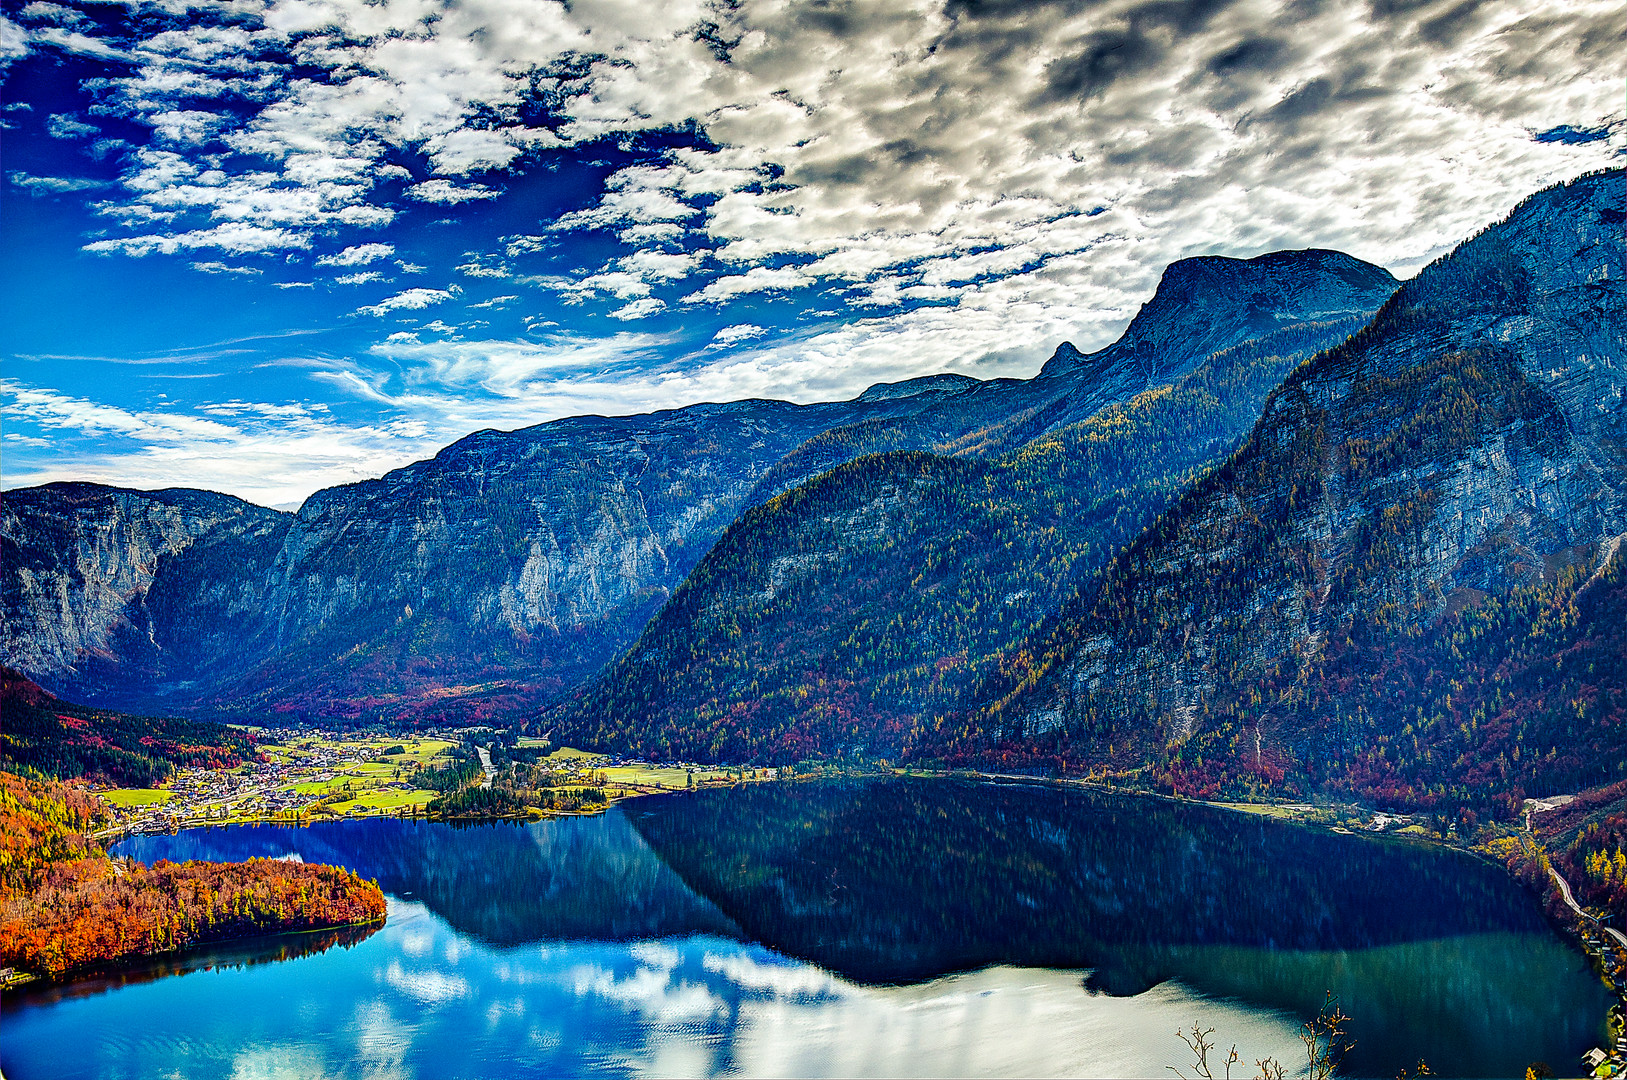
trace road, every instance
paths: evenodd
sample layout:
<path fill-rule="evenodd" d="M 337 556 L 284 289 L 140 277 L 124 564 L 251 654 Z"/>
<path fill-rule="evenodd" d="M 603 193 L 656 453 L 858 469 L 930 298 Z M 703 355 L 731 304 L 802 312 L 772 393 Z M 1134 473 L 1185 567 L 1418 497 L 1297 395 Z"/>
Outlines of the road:
<path fill-rule="evenodd" d="M 1595 917 L 1585 911 L 1575 900 L 1568 882 L 1550 865 L 1549 870 L 1560 890 L 1563 898 L 1568 906 L 1579 915 L 1592 921 L 1597 925 L 1598 921 Z M 1623 947 L 1627 949 L 1627 935 L 1616 929 L 1599 925 L 1599 929 L 1616 939 Z"/>

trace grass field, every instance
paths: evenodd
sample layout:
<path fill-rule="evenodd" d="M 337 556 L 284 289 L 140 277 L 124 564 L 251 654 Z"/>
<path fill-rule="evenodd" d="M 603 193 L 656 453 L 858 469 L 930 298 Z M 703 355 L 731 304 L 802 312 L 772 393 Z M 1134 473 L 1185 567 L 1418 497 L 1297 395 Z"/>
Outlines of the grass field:
<path fill-rule="evenodd" d="M 139 788 L 137 789 L 115 789 L 99 793 L 103 798 L 116 807 L 133 807 L 154 805 L 169 801 L 174 797 L 174 792 L 160 789 Z"/>
<path fill-rule="evenodd" d="M 1219 802 L 1212 804 L 1228 809 L 1275 818 L 1299 818 L 1314 808 L 1303 804 L 1287 804 L 1283 805 L 1258 803 Z"/>
<path fill-rule="evenodd" d="M 689 770 L 648 766 L 607 766 L 594 772 L 602 772 L 609 783 L 638 786 L 654 785 L 672 789 L 682 789 L 688 786 Z M 728 778 L 731 774 L 718 770 L 694 770 L 694 782 L 697 786 L 705 781 Z"/>
<path fill-rule="evenodd" d="M 416 805 L 422 807 L 437 796 L 437 792 L 425 789 L 418 789 L 411 791 L 370 792 L 359 793 L 355 799 L 331 805 L 334 810 L 343 813 L 359 811 L 373 812 L 386 811 L 393 812 Z"/>
<path fill-rule="evenodd" d="M 421 765 L 427 765 L 436 758 L 444 755 L 457 744 L 449 741 L 430 739 L 385 741 L 377 744 L 384 748 L 400 744 L 406 748 L 406 753 L 385 756 L 382 760 L 394 764 L 403 764 L 409 762 L 415 762 Z"/>
<path fill-rule="evenodd" d="M 308 795 L 314 797 L 320 797 L 344 788 L 344 779 L 335 779 L 324 781 L 311 781 L 294 783 L 286 786 L 283 790 L 302 795 Z"/>

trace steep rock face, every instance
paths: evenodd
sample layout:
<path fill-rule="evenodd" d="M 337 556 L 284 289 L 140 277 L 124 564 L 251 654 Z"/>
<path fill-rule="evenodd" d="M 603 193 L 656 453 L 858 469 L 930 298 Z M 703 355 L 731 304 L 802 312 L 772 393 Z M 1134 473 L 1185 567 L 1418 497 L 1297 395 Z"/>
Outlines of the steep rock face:
<path fill-rule="evenodd" d="M 397 682 L 444 685 L 450 681 L 525 680 L 560 687 L 590 671 L 626 642 L 741 508 L 758 477 L 796 442 L 852 410 L 844 405 L 801 406 L 757 401 L 703 406 L 633 418 L 578 417 L 515 432 L 479 432 L 420 462 L 373 481 L 318 492 L 302 508 L 273 569 L 264 648 L 270 665 L 248 682 L 230 687 L 232 695 L 272 693 L 292 658 L 339 666 L 332 687 L 340 698 Z"/>
<path fill-rule="evenodd" d="M 641 624 L 747 503 L 760 476 L 796 444 L 835 424 L 921 409 L 940 394 L 877 387 L 872 400 L 800 406 L 774 400 L 711 404 L 636 417 L 578 417 L 511 432 L 479 431 L 426 460 L 371 481 L 318 492 L 293 516 L 202 491 L 124 492 L 81 484 L 6 493 L 4 591 L 7 661 L 71 699 L 117 705 L 238 710 L 291 709 L 315 715 L 391 715 L 420 708 L 426 698 L 446 702 L 449 716 L 473 697 L 475 710 L 532 705 L 590 672 L 635 636 Z"/>
<path fill-rule="evenodd" d="M 4 615 L 4 662 L 61 691 L 80 691 L 107 677 L 189 681 L 218 666 L 234 667 L 243 629 L 257 623 L 265 577 L 293 517 L 214 492 L 180 489 L 146 492 L 77 483 L 10 491 L 0 497 L 1 609 Z M 190 622 L 207 610 L 207 628 Z"/>
<path fill-rule="evenodd" d="M 895 383 L 877 383 L 868 388 L 854 400 L 861 402 L 869 402 L 930 395 L 940 398 L 962 393 L 978 385 L 980 380 L 967 376 L 950 373 L 945 373 L 916 378 Z"/>
<path fill-rule="evenodd" d="M 1166 268 L 1155 294 L 1139 311 L 1121 338 L 1105 348 L 1086 355 L 1069 345 L 1057 352 L 1040 371 L 1040 378 L 1058 378 L 1088 371 L 1092 381 L 1120 377 L 1149 379 L 1183 373 L 1198 359 L 1247 339 L 1263 336 L 1292 323 L 1325 321 L 1353 316 L 1369 316 L 1394 290 L 1397 282 L 1387 271 L 1340 252 L 1318 249 L 1273 252 L 1246 260 L 1206 255 L 1179 261 Z M 1170 348 L 1175 341 L 1182 344 L 1180 351 Z"/>
<path fill-rule="evenodd" d="M 1272 741 L 1289 748 L 1319 719 L 1296 712 L 1292 702 L 1332 693 L 1364 717 L 1388 711 L 1358 686 L 1307 691 L 1323 666 L 1364 642 L 1402 642 L 1423 633 L 1444 613 L 1553 578 L 1569 562 L 1597 566 L 1627 527 L 1627 321 L 1622 244 L 1623 173 L 1614 170 L 1542 192 L 1404 286 L 1362 333 L 1294 374 L 1272 397 L 1247 447 L 1193 490 L 1115 562 L 1089 608 L 1061 621 L 1038 668 L 1011 673 L 1017 688 L 993 712 L 1008 740 L 1050 735 L 1100 750 L 1109 742 L 1161 752 L 1219 728 L 1253 727 L 1255 758 L 1267 762 Z M 1382 717 L 1385 739 L 1408 718 Z"/>

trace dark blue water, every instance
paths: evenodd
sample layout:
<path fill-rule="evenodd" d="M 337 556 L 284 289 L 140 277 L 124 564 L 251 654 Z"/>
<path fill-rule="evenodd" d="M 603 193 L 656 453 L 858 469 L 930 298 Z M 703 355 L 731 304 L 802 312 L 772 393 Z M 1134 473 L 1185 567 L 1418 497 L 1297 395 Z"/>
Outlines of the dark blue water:
<path fill-rule="evenodd" d="M 392 898 L 385 928 L 248 942 L 6 998 L 0 1062 L 7 1077 L 695 1075 L 1157 1075 L 1188 1060 L 1173 1031 L 1197 1020 L 1250 1061 L 1270 1053 L 1298 1067 L 1297 1029 L 1331 990 L 1353 1018 L 1350 1075 L 1392 1076 L 1422 1058 L 1443 1075 L 1519 1075 L 1535 1060 L 1574 1073 L 1581 1052 L 1598 1041 L 1607 999 L 1578 954 L 1542 924 L 1529 897 L 1497 870 L 1447 852 L 1344 837 L 1196 807 L 1028 787 L 921 781 L 768 785 L 639 800 L 601 817 L 464 828 L 383 819 L 298 828 L 242 827 L 134 839 L 117 850 L 144 860 L 270 855 L 344 864 L 377 879 Z"/>

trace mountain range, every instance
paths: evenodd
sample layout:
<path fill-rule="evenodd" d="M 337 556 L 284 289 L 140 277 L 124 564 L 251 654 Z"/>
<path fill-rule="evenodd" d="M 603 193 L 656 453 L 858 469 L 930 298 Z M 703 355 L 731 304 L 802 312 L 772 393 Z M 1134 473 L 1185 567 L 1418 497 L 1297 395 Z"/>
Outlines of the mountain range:
<path fill-rule="evenodd" d="M 592 745 L 665 757 L 781 761 L 839 755 L 1116 772 L 1199 794 L 1276 784 L 1334 784 L 1405 802 L 1619 779 L 1627 761 L 1627 604 L 1619 540 L 1627 531 L 1627 315 L 1623 295 L 1623 176 L 1615 169 L 1544 190 L 1407 282 L 1337 251 L 1299 251 L 1175 262 L 1118 342 L 1087 355 L 1063 343 L 1034 379 L 981 381 L 953 374 L 875 386 L 851 401 L 806 405 L 752 400 L 622 418 L 576 417 L 511 432 L 481 431 L 381 479 L 319 491 L 292 515 L 209 492 L 57 484 L 5 492 L 0 527 L 4 662 L 70 701 L 198 716 L 503 721 Z"/>
<path fill-rule="evenodd" d="M 1221 331 L 1181 323 L 1162 287 L 1137 322 L 1153 321 L 1173 340 L 1158 358 L 1134 323 L 1122 342 L 1086 358 L 1064 345 L 1052 363 L 1075 363 L 1032 380 L 981 381 L 953 374 L 872 387 L 851 401 L 808 405 L 759 400 L 703 405 L 633 417 L 574 417 L 511 432 L 478 431 L 424 460 L 370 481 L 318 491 L 291 515 L 215 493 L 181 489 L 141 492 L 80 483 L 6 491 L 0 526 L 0 610 L 5 614 L 4 660 L 64 697 L 102 706 L 230 713 L 265 710 L 366 719 L 407 715 L 476 718 L 544 703 L 574 688 L 628 644 L 739 513 L 796 484 L 815 457 L 826 466 L 855 458 L 880 439 L 943 450 L 956 439 L 1003 446 L 1016 417 L 1037 433 L 1117 400 L 1201 359 L 1182 337 L 1223 340 L 1346 314 L 1358 300 L 1370 311 L 1395 285 L 1386 272 L 1333 252 L 1253 260 L 1193 260 L 1165 275 L 1178 291 L 1212 279 Z"/>

